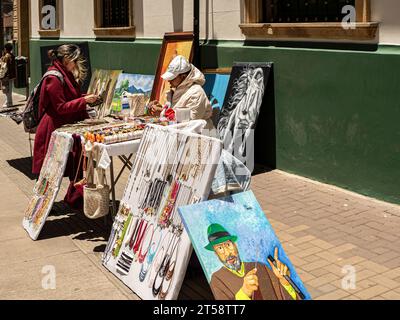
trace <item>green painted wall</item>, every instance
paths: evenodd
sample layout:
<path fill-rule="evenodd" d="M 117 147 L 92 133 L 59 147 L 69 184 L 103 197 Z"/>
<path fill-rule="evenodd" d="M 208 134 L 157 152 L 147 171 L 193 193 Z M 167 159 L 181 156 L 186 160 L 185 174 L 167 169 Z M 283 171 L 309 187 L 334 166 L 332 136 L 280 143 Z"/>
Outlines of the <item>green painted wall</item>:
<path fill-rule="evenodd" d="M 123 41 L 119 42 L 113 41 L 97 41 L 89 40 L 90 57 L 92 69 L 121 69 L 127 73 L 150 74 L 154 74 L 155 72 L 162 41 L 160 40 L 149 40 Z M 41 74 L 41 70 L 40 47 L 45 46 L 49 46 L 68 43 L 77 43 L 87 41 L 82 39 L 65 39 L 61 40 L 30 40 L 31 75 L 32 77 L 31 82 L 33 86 L 40 80 Z"/>
<path fill-rule="evenodd" d="M 234 61 L 274 62 L 275 95 L 276 155 L 276 168 L 346 188 L 359 193 L 400 204 L 400 125 L 400 84 L 398 72 L 400 68 L 400 47 L 380 47 L 373 51 L 359 50 L 347 50 L 295 47 L 259 46 L 237 42 L 224 41 L 205 44 L 202 48 L 202 66 L 210 68 L 231 66 Z M 161 42 L 156 40 L 138 40 L 134 42 L 106 42 L 94 41 L 90 42 L 92 68 L 123 68 L 127 72 L 152 74 L 155 70 Z M 55 42 L 43 41 L 31 41 L 33 80 L 37 80 L 40 72 L 39 46 L 48 45 Z M 268 148 L 258 143 L 257 148 Z"/>

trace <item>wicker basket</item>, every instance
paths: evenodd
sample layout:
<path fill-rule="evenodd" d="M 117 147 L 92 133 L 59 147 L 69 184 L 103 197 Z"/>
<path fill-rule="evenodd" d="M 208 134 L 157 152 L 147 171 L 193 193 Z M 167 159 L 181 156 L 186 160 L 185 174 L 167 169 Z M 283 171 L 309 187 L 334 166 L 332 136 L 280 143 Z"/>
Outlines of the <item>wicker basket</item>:
<path fill-rule="evenodd" d="M 84 188 L 84 212 L 85 216 L 91 219 L 97 219 L 106 216 L 109 212 L 109 200 L 110 188 L 107 184 L 106 179 L 105 170 L 97 168 L 95 170 L 93 167 L 93 159 L 89 155 L 88 160 L 89 160 L 88 167 L 88 184 Z M 97 181 L 95 182 L 94 176 L 97 176 Z"/>
<path fill-rule="evenodd" d="M 109 186 L 94 185 L 91 187 L 86 185 L 84 188 L 84 212 L 85 216 L 91 219 L 97 219 L 106 216 L 109 212 L 109 194 L 110 190 Z"/>

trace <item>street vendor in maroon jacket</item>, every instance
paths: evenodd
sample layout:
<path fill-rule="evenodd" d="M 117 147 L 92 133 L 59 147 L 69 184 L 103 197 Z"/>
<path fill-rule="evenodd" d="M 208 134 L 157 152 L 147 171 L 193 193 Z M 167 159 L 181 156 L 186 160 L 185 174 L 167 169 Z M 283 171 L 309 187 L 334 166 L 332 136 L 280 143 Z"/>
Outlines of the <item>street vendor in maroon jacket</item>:
<path fill-rule="evenodd" d="M 205 248 L 210 251 L 214 251 L 220 261 L 223 265 L 221 269 L 213 273 L 210 285 L 214 295 L 217 300 L 301 300 L 295 290 L 284 277 L 290 275 L 289 268 L 278 260 L 278 248 L 275 249 L 275 265 L 269 259 L 270 268 L 262 263 L 248 262 L 243 262 L 240 257 L 237 245 L 236 246 L 237 236 L 232 235 L 222 226 L 218 224 L 211 224 L 208 229 L 208 235 L 209 243 Z"/>
<path fill-rule="evenodd" d="M 80 85 L 86 76 L 86 71 L 84 65 L 84 59 L 78 46 L 74 45 L 62 45 L 56 50 L 50 50 L 49 55 L 53 62 L 48 70 L 55 70 L 61 73 L 64 80 L 64 85 L 57 76 L 51 75 L 46 77 L 41 88 L 39 104 L 39 112 L 42 117 L 35 136 L 34 150 L 32 172 L 35 174 L 39 174 L 41 170 L 51 136 L 53 131 L 66 124 L 69 124 L 89 118 L 89 113 L 95 111 L 87 105 L 94 102 L 99 98 L 95 95 L 82 96 L 80 89 Z"/>

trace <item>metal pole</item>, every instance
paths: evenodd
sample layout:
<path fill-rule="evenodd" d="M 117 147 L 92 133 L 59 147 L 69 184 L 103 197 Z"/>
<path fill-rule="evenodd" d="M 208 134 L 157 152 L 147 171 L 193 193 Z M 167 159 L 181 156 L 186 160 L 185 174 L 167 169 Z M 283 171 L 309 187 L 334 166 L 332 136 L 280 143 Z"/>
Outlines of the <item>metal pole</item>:
<path fill-rule="evenodd" d="M 193 9 L 194 23 L 193 27 L 194 39 L 194 57 L 193 62 L 196 67 L 201 68 L 200 46 L 199 42 L 200 34 L 199 22 L 200 20 L 200 1 L 198 0 L 194 0 L 193 3 Z"/>

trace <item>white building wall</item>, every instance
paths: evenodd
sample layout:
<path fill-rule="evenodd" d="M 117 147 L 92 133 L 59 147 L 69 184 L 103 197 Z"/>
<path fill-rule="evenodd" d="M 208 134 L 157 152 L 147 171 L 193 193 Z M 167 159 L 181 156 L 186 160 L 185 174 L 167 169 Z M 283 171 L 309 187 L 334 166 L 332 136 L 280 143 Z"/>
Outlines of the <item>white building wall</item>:
<path fill-rule="evenodd" d="M 193 0 L 131 0 L 134 5 L 134 20 L 137 38 L 162 38 L 165 32 L 182 31 L 191 31 L 193 27 Z M 243 40 L 244 38 L 238 26 L 241 20 L 241 0 L 200 0 L 200 35 L 202 39 Z M 92 39 L 96 37 L 93 32 L 94 20 L 93 0 L 65 0 L 61 2 L 63 7 L 61 17 L 61 38 L 71 38 Z M 372 20 L 381 22 L 379 40 L 381 44 L 393 44 L 400 45 L 400 21 L 399 17 L 400 7 L 400 1 L 394 0 L 372 0 Z M 38 30 L 39 24 L 38 0 L 31 0 L 32 38 L 39 38 Z"/>
<path fill-rule="evenodd" d="M 379 42 L 382 44 L 393 44 L 400 45 L 400 1 L 396 0 L 371 0 L 371 4 L 372 20 L 375 21 L 380 22 L 380 31 Z"/>
<path fill-rule="evenodd" d="M 67 38 L 73 38 L 94 37 L 93 31 L 94 23 L 94 15 L 93 0 L 63 0 L 63 9 L 61 15 L 62 15 L 61 36 Z"/>
<path fill-rule="evenodd" d="M 34 38 L 39 37 L 37 30 L 39 30 L 39 15 L 38 4 L 38 0 L 31 0 L 30 5 L 30 17 L 31 29 L 30 27 L 31 37 Z"/>

